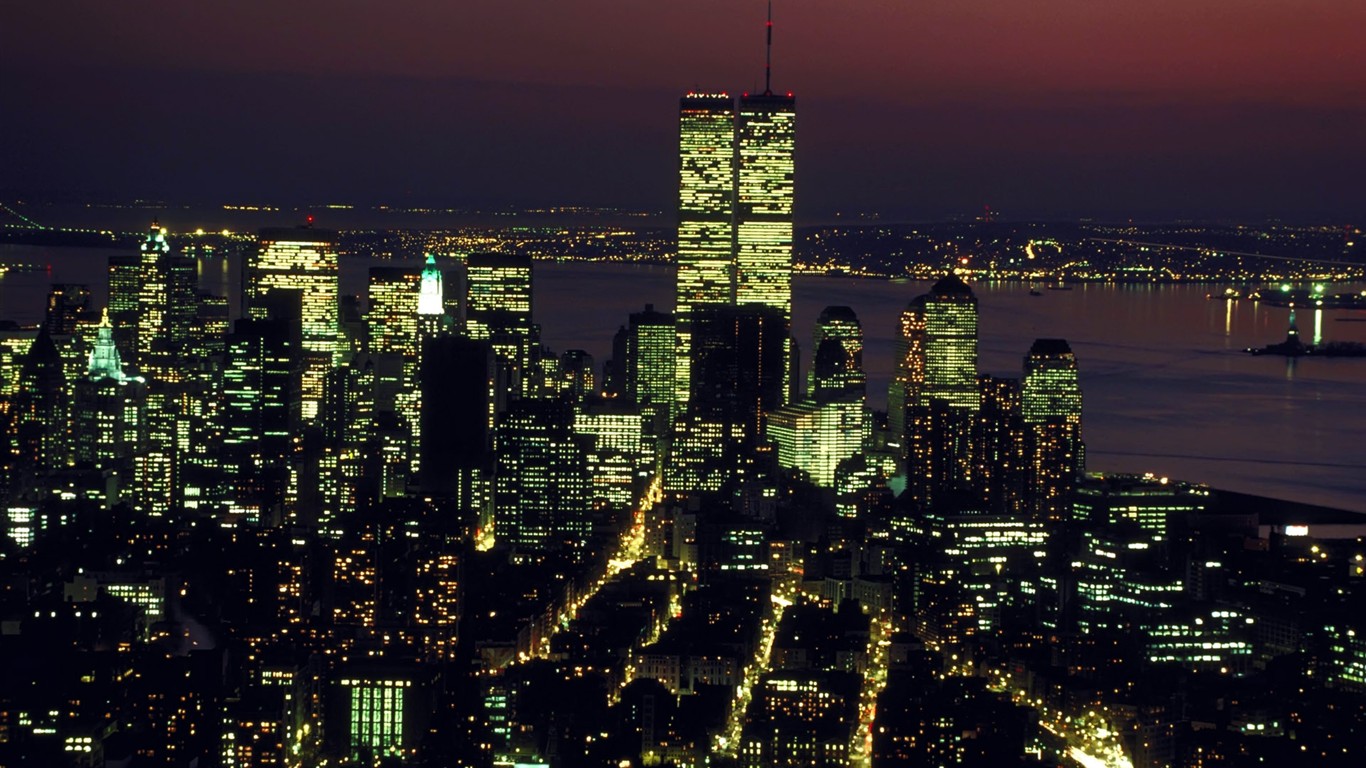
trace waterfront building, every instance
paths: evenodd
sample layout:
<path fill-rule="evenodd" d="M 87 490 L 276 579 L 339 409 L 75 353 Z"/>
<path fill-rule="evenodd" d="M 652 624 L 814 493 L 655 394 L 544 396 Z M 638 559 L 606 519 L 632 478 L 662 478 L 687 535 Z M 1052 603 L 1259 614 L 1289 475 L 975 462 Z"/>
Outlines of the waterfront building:
<path fill-rule="evenodd" d="M 809 397 L 814 400 L 825 401 L 847 397 L 862 399 L 866 396 L 866 376 L 863 366 L 863 331 L 857 315 L 848 306 L 829 306 L 822 311 L 816 323 L 811 350 L 813 355 L 808 384 Z"/>
<path fill-rule="evenodd" d="M 977 388 L 977 352 L 978 320 L 977 301 L 970 287 L 958 275 L 950 274 L 935 283 L 926 297 L 924 314 L 925 322 L 924 382 L 917 404 L 924 406 L 935 400 L 944 400 L 950 407 L 970 412 L 975 411 L 979 403 Z"/>
<path fill-rule="evenodd" d="M 269 316 L 268 299 L 272 293 L 281 290 L 295 290 L 301 294 L 301 350 L 303 365 L 301 376 L 301 418 L 307 423 L 317 417 L 327 371 L 341 362 L 340 331 L 339 268 L 336 233 L 310 226 L 261 230 L 257 249 L 248 259 L 244 289 L 247 316 L 259 319 Z"/>

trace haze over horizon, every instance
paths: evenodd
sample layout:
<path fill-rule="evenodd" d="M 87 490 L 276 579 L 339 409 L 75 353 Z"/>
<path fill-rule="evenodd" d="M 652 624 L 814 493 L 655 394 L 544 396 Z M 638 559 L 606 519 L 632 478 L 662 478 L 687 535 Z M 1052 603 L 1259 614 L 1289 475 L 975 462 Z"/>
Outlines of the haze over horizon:
<path fill-rule="evenodd" d="M 446 3 L 418 0 L 393 7 L 301 0 L 282 13 L 277 3 L 246 0 L 226 9 L 144 0 L 126 4 L 27 5 L 10 10 L 0 32 L 0 103 L 6 104 L 0 158 L 8 191 L 70 192 L 193 201 L 341 202 L 455 206 L 591 205 L 668 211 L 676 204 L 677 97 L 688 89 L 742 91 L 763 88 L 763 1 L 658 4 L 609 0 Z M 1278 218 L 1323 221 L 1349 220 L 1365 210 L 1366 52 L 1354 37 L 1366 23 L 1366 5 L 1348 0 L 1213 0 L 1195 5 L 1164 0 L 1143 5 L 1057 0 L 1044 4 L 859 2 L 835 6 L 810 0 L 775 2 L 774 89 L 797 94 L 798 222 L 871 211 L 910 221 L 969 215 L 988 205 L 1008 218 Z"/>

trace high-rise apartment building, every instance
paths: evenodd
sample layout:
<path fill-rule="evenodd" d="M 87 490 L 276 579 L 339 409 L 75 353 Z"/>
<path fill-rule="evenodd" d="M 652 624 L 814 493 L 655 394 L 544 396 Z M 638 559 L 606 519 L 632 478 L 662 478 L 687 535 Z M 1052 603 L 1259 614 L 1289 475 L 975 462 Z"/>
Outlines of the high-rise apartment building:
<path fill-rule="evenodd" d="M 248 317 L 261 318 L 268 316 L 267 299 L 271 292 L 281 289 L 298 290 L 301 294 L 301 348 L 303 359 L 301 386 L 301 416 L 307 422 L 317 417 L 327 372 L 339 362 L 340 305 L 339 300 L 339 268 L 336 233 L 306 226 L 285 229 L 263 229 L 260 233 L 258 250 L 249 258 L 246 275 L 245 294 Z"/>

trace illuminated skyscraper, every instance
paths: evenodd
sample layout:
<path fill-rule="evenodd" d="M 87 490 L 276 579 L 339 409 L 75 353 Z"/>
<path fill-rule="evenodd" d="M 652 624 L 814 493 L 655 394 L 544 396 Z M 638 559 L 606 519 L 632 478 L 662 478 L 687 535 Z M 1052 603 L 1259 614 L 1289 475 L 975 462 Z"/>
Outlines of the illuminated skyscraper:
<path fill-rule="evenodd" d="M 114 343 L 114 334 L 107 309 L 98 328 L 97 339 L 88 361 L 87 375 L 75 383 L 73 401 L 74 457 L 77 462 L 87 462 L 103 468 L 113 466 L 123 469 L 123 463 L 131 458 L 140 440 L 143 417 L 143 379 L 128 376 L 124 372 L 120 355 Z"/>
<path fill-rule="evenodd" d="M 924 383 L 918 405 L 928 405 L 932 400 L 943 399 L 952 408 L 975 411 L 980 403 L 977 388 L 977 334 L 978 328 L 977 301 L 970 287 L 957 276 L 951 274 L 936 282 L 925 300 L 925 352 Z"/>
<path fill-rule="evenodd" d="M 863 447 L 865 422 L 863 399 L 850 398 L 826 402 L 806 401 L 784 407 L 769 415 L 766 428 L 768 437 L 778 444 L 778 458 L 780 466 L 805 470 L 813 483 L 822 487 L 833 487 L 837 468 L 841 462 L 858 454 Z"/>
<path fill-rule="evenodd" d="M 185 415 L 185 353 L 196 314 L 195 289 L 197 276 L 194 259 L 172 251 L 165 229 L 153 223 L 140 251 L 136 360 L 147 382 L 145 439 L 136 461 L 133 495 L 135 505 L 153 514 L 163 514 L 177 503 L 183 485 L 180 477 L 182 448 L 188 443 L 189 421 Z"/>
<path fill-rule="evenodd" d="M 676 299 L 677 362 L 675 368 L 675 399 L 684 404 L 689 398 L 692 316 L 695 309 L 730 304 L 734 301 L 735 124 L 733 99 L 725 94 L 689 94 L 680 101 L 679 212 Z"/>
<path fill-rule="evenodd" d="M 902 315 L 895 379 L 889 390 L 889 417 L 893 441 L 902 443 L 901 450 L 906 459 L 907 490 L 922 508 L 931 508 L 953 491 L 967 490 L 972 478 L 971 437 L 974 417 L 980 405 L 977 377 L 977 301 L 970 288 L 958 276 L 950 274 L 937 282 L 927 294 L 912 301 Z"/>
<path fill-rule="evenodd" d="M 404 267 L 372 267 L 369 271 L 367 322 L 370 334 L 369 351 L 373 354 L 397 354 L 416 359 L 419 347 L 418 322 L 419 289 L 422 277 L 418 270 Z"/>
<path fill-rule="evenodd" d="M 1026 423 L 1038 423 L 1059 419 L 1080 428 L 1082 412 L 1082 398 L 1078 376 L 1077 360 L 1068 343 L 1062 339 L 1036 339 L 1024 361 L 1024 375 L 1022 397 L 1022 409 Z"/>
<path fill-rule="evenodd" d="M 140 268 L 141 258 L 139 254 L 119 254 L 108 257 L 108 309 L 111 321 L 115 329 L 115 342 L 121 348 L 128 351 L 130 356 L 136 352 L 139 314 L 140 286 Z"/>
<path fill-rule="evenodd" d="M 736 210 L 735 292 L 737 304 L 760 304 L 777 308 L 790 323 L 791 313 L 791 283 L 793 231 L 795 117 L 795 101 L 791 95 L 777 95 L 767 91 L 762 94 L 742 96 L 740 102 L 736 131 L 738 164 Z"/>
<path fill-rule="evenodd" d="M 269 510 L 282 504 L 288 484 L 292 436 L 298 431 L 300 413 L 297 328 L 287 319 L 243 319 L 237 321 L 234 332 L 227 340 L 222 392 L 221 433 L 224 469 L 236 489 L 231 493 L 234 506 L 263 523 Z"/>
<path fill-rule="evenodd" d="M 327 371 L 339 363 L 339 267 L 335 233 L 306 226 L 289 229 L 265 229 L 260 232 L 259 247 L 248 261 L 245 290 L 248 315 L 253 318 L 267 317 L 266 299 L 272 291 L 280 289 L 298 289 L 302 296 L 302 328 L 301 345 L 304 364 L 301 387 L 301 417 L 308 422 L 316 417 L 323 394 L 323 386 Z"/>
<path fill-rule="evenodd" d="M 525 394 L 539 346 L 539 333 L 532 320 L 532 260 L 529 255 L 495 254 L 471 254 L 468 259 L 466 314 L 466 333 L 470 339 L 489 341 L 507 373 L 508 390 L 519 396 Z"/>
<path fill-rule="evenodd" d="M 452 324 L 446 309 L 444 283 L 442 270 L 436 265 L 435 257 L 428 253 L 421 273 L 417 308 L 419 331 L 424 339 L 448 332 Z"/>
<path fill-rule="evenodd" d="M 1077 361 L 1067 342 L 1061 339 L 1037 339 L 1024 359 L 1024 375 L 1021 398 L 1027 456 L 1027 487 L 1029 504 L 1034 515 L 1039 519 L 1060 520 L 1066 516 L 1066 506 L 1077 478 L 1084 470 L 1084 446 L 1081 435 L 1082 399 L 1078 378 Z"/>
<path fill-rule="evenodd" d="M 608 400 L 601 400 L 580 405 L 575 411 L 574 432 L 588 438 L 586 458 L 591 487 L 589 493 L 594 501 L 603 500 L 617 509 L 628 510 L 649 476 L 654 463 L 653 442 L 646 439 L 642 414 L 632 405 Z"/>
<path fill-rule="evenodd" d="M 862 329 L 858 318 L 848 306 L 831 306 L 822 311 L 813 334 L 815 356 L 812 364 L 809 390 L 805 401 L 791 404 L 768 415 L 767 436 L 778 445 L 778 461 L 781 466 L 804 470 L 816 485 L 833 488 L 840 463 L 857 455 L 862 450 L 868 429 L 865 378 L 862 365 Z"/>

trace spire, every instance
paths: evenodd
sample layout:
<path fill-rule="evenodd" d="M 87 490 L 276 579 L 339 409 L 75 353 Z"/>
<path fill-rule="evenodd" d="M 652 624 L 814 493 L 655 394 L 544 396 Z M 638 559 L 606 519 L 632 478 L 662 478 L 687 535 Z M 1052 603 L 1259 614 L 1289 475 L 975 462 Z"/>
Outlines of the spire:
<path fill-rule="evenodd" d="M 427 254 L 425 264 L 421 274 L 420 291 L 418 301 L 418 314 L 423 316 L 440 315 L 445 315 L 442 271 L 436 266 L 434 254 Z"/>
<path fill-rule="evenodd" d="M 97 339 L 89 357 L 87 375 L 91 381 L 110 379 L 123 384 L 127 379 L 123 371 L 121 358 L 113 339 L 113 329 L 106 306 L 103 311 L 100 323 L 97 327 Z"/>
<path fill-rule="evenodd" d="M 168 253 L 170 249 L 170 245 L 167 241 L 166 236 L 167 230 L 159 225 L 158 220 L 154 219 L 148 232 L 147 237 L 140 249 L 145 253 L 158 251 L 162 253 Z"/>
<path fill-rule="evenodd" d="M 765 89 L 764 90 L 764 95 L 772 95 L 771 86 L 771 55 L 773 26 L 772 17 L 772 0 L 769 0 L 767 8 L 766 37 Z"/>

